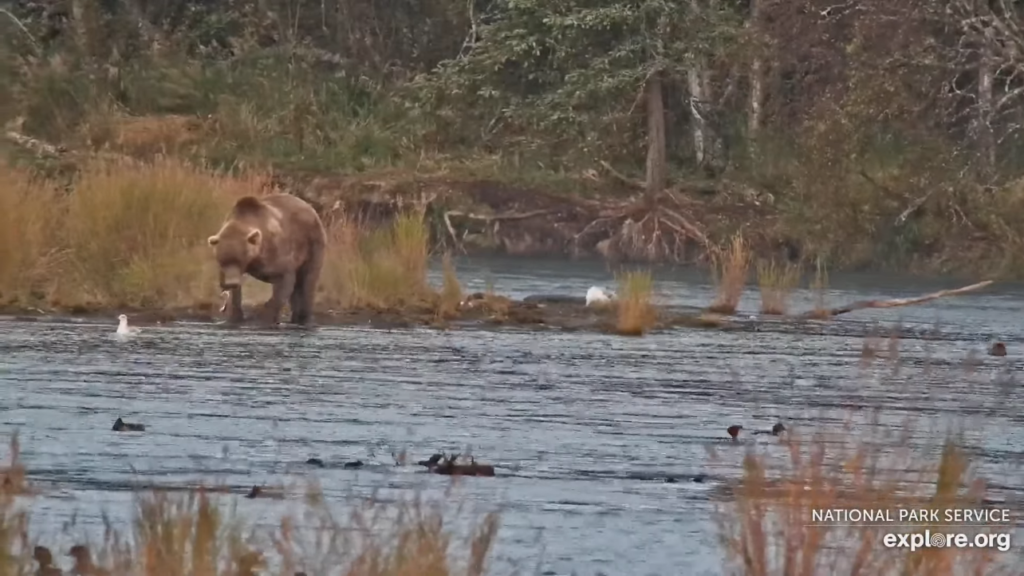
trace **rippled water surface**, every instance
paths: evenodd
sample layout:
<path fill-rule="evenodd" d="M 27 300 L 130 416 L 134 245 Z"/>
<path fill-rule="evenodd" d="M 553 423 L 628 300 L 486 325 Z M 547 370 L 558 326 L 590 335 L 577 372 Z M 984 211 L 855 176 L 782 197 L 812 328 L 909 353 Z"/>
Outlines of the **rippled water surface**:
<path fill-rule="evenodd" d="M 738 332 L 679 330 L 638 339 L 579 333 L 500 331 L 373 330 L 356 327 L 261 331 L 186 324 L 148 328 L 131 342 L 110 339 L 115 323 L 0 322 L 0 423 L 5 431 L 20 430 L 30 478 L 54 488 L 33 504 L 35 532 L 53 536 L 75 511 L 82 527 L 99 526 L 101 511 L 127 518 L 132 513 L 129 487 L 138 483 L 168 485 L 216 481 L 240 488 L 315 473 L 329 500 L 339 502 L 381 488 L 441 494 L 448 479 L 393 465 L 390 454 L 406 448 L 414 458 L 466 447 L 498 468 L 498 478 L 470 478 L 459 487 L 476 509 L 504 511 L 493 573 L 722 574 L 710 495 L 721 482 L 737 477 L 746 445 L 724 441 L 728 423 L 766 430 L 777 421 L 805 429 L 836 429 L 852 415 L 865 435 L 874 427 L 899 429 L 908 415 L 916 419 L 910 442 L 926 447 L 947 430 L 960 430 L 998 497 L 1015 502 L 1024 485 L 1017 460 L 1024 447 L 1023 393 L 1015 381 L 1024 341 L 1020 290 L 1004 288 L 909 308 L 858 312 L 830 323 L 800 327 L 767 325 Z M 492 282 L 500 292 L 519 297 L 539 293 L 583 293 L 591 284 L 615 285 L 605 268 L 563 263 L 478 261 L 459 267 L 471 291 Z M 865 334 L 880 326 L 887 330 L 901 322 L 903 370 L 857 371 Z M 834 279 L 830 302 L 913 295 L 948 286 L 865 279 Z M 706 280 L 664 272 L 656 275 L 664 299 L 680 304 L 705 305 L 713 294 Z M 981 365 L 970 375 L 961 368 L 964 357 L 997 339 L 1006 341 L 1011 354 L 1003 360 L 980 355 Z M 239 509 L 256 521 L 270 524 L 285 505 L 240 499 Z M 146 434 L 114 434 L 109 427 L 117 415 L 147 424 Z M 664 478 L 709 473 L 709 483 L 664 483 Z M 342 469 L 340 463 L 357 458 L 373 464 L 357 471 Z M 312 455 L 329 465 L 313 471 L 303 463 Z M 780 451 L 780 446 L 761 437 L 758 449 Z M 754 289 L 743 305 L 750 314 L 757 308 Z M 810 294 L 800 294 L 797 308 L 810 306 Z"/>

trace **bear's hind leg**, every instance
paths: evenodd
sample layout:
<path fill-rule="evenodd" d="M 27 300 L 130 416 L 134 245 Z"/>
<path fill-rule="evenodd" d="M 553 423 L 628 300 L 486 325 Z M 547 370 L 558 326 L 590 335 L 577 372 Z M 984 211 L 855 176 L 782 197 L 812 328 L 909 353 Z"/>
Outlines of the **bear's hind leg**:
<path fill-rule="evenodd" d="M 317 286 L 323 263 L 324 251 L 323 246 L 316 246 L 312 251 L 308 260 L 300 269 L 298 273 L 301 277 L 301 281 L 296 283 L 301 285 L 301 290 L 298 284 L 295 291 L 300 304 L 292 310 L 302 310 L 297 316 L 293 311 L 293 323 L 305 325 L 309 323 L 313 312 Z"/>
<path fill-rule="evenodd" d="M 308 312 L 305 308 L 305 302 L 303 297 L 304 277 L 301 269 L 296 274 L 296 281 L 291 295 L 289 300 L 289 304 L 291 312 L 291 323 L 300 325 L 305 324 L 308 320 Z"/>

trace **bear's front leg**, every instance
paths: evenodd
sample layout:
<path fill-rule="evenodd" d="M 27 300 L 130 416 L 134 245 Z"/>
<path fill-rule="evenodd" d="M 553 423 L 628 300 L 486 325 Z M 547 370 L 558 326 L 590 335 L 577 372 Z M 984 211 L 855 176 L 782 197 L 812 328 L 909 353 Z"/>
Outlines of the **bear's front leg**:
<path fill-rule="evenodd" d="M 244 316 L 242 306 L 242 299 L 241 286 L 228 289 L 229 296 L 228 309 L 228 322 L 237 324 L 243 322 Z"/>
<path fill-rule="evenodd" d="M 295 283 L 295 273 L 287 273 L 277 278 L 272 281 L 273 291 L 271 298 L 265 303 L 263 311 L 263 322 L 270 325 L 275 325 L 278 323 L 281 311 L 285 302 L 289 300 L 294 289 Z"/>

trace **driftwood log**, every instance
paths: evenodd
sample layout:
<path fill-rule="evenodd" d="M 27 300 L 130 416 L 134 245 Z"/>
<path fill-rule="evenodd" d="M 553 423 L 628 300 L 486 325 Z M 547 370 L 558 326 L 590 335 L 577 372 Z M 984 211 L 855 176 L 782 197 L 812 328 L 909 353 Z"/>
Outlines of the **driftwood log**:
<path fill-rule="evenodd" d="M 957 296 L 976 291 L 992 284 L 993 280 L 988 280 L 960 288 L 937 291 L 917 297 L 880 300 L 870 300 L 858 301 L 835 308 L 812 310 L 796 316 L 800 319 L 822 319 L 864 309 L 876 309 L 900 307 L 919 304 L 950 296 Z"/>

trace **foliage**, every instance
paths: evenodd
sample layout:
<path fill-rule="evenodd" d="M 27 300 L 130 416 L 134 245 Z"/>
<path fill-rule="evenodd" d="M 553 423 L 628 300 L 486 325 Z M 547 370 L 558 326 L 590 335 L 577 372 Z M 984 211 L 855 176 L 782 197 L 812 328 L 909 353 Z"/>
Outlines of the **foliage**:
<path fill-rule="evenodd" d="M 650 118 L 643 94 L 653 71 L 659 71 L 671 184 L 684 187 L 696 176 L 727 177 L 718 191 L 732 190 L 734 182 L 770 198 L 780 223 L 769 240 L 793 242 L 809 260 L 820 256 L 839 266 L 1023 269 L 1020 228 L 1024 219 L 1016 183 L 1022 175 L 1021 65 L 1013 47 L 1023 44 L 1017 4 L 998 3 L 983 11 L 967 0 L 841 3 L 819 0 L 729 2 L 722 0 L 581 0 L 553 3 L 534 0 L 400 1 L 384 9 L 371 0 L 339 0 L 332 4 L 297 5 L 279 0 L 218 0 L 200 5 L 156 1 L 142 5 L 76 0 L 74 11 L 26 0 L 0 15 L 0 121 L 8 131 L 77 150 L 112 152 L 138 157 L 183 156 L 214 166 L 343 172 L 487 164 L 489 174 L 550 183 L 556 177 L 585 189 L 602 161 L 624 175 L 643 173 Z M 739 199 L 725 193 L 717 205 L 726 216 Z M 717 162 L 708 167 L 704 151 L 714 149 Z"/>

